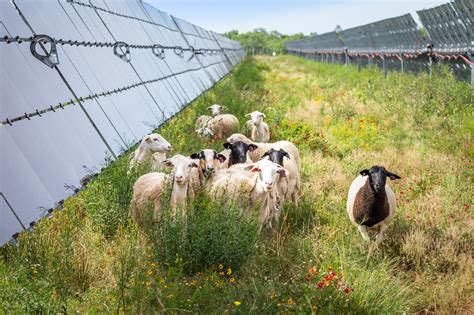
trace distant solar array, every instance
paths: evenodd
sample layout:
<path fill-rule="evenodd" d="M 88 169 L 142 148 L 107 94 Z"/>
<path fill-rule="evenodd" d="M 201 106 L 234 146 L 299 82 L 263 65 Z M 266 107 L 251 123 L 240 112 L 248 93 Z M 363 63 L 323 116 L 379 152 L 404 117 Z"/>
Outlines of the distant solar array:
<path fill-rule="evenodd" d="M 345 30 L 339 33 L 331 32 L 306 38 L 302 40 L 286 42 L 286 47 L 289 53 L 299 55 L 306 58 L 321 61 L 349 64 L 356 64 L 360 66 L 376 64 L 382 67 L 384 71 L 389 69 L 421 71 L 430 69 L 430 65 L 437 62 L 447 63 L 459 78 L 470 82 L 474 86 L 474 57 L 474 0 L 456 0 L 452 2 L 417 12 L 421 22 L 428 34 L 428 38 L 424 38 L 420 32 L 412 16 L 408 14 L 375 22 Z"/>
<path fill-rule="evenodd" d="M 2 146 L 0 157 L 0 245 L 10 240 L 13 234 L 29 228 L 33 223 L 59 205 L 63 199 L 71 194 L 85 175 L 100 170 L 106 159 L 114 159 L 139 140 L 175 114 L 228 73 L 245 55 L 239 43 L 180 19 L 170 16 L 139 0 L 116 1 L 108 0 L 71 0 L 45 1 L 14 0 L 0 2 L 1 111 L 0 116 L 0 142 Z"/>

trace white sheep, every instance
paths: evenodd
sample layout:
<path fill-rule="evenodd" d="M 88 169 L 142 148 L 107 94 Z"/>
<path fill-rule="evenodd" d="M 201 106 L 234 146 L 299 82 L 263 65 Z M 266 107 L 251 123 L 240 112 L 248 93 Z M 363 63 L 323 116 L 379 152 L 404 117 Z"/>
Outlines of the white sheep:
<path fill-rule="evenodd" d="M 282 208 L 285 200 L 292 200 L 297 207 L 298 203 L 299 193 L 301 184 L 300 181 L 300 174 L 298 164 L 294 161 L 294 157 L 282 149 L 276 150 L 272 148 L 261 157 L 267 159 L 282 166 L 289 171 L 289 176 L 281 179 L 279 187 L 280 204 L 280 208 Z"/>
<path fill-rule="evenodd" d="M 198 166 L 195 160 L 178 154 L 162 162 L 166 166 L 173 166 L 172 175 L 156 172 L 146 174 L 138 178 L 133 187 L 133 194 L 130 209 L 130 215 L 133 220 L 138 223 L 143 223 L 143 216 L 149 205 L 153 207 L 153 219 L 159 219 L 161 204 L 161 197 L 166 186 L 171 183 L 170 207 L 174 209 L 185 204 L 188 199 L 194 199 L 196 191 L 202 185 L 202 179 L 196 171 Z"/>
<path fill-rule="evenodd" d="M 292 143 L 288 141 L 282 140 L 284 141 L 279 141 L 272 143 L 262 143 L 254 142 L 245 136 L 246 135 L 236 133 L 227 138 L 227 141 L 232 144 L 237 141 L 241 141 L 247 144 L 252 144 L 257 145 L 257 149 L 249 152 L 249 156 L 252 161 L 255 162 L 259 161 L 265 153 L 269 150 L 273 148 L 277 150 L 279 149 L 283 149 L 294 157 L 294 160 L 299 166 L 300 162 L 300 156 L 298 148 Z"/>
<path fill-rule="evenodd" d="M 204 137 L 212 137 L 218 139 L 222 139 L 230 135 L 239 129 L 239 122 L 237 118 L 233 115 L 229 114 L 222 114 L 214 117 L 210 120 L 208 122 L 205 126 L 197 129 L 196 132 L 199 136 Z"/>
<path fill-rule="evenodd" d="M 211 111 L 211 115 L 214 117 L 218 115 L 220 115 L 222 110 L 226 107 L 218 104 L 214 104 L 210 106 L 207 109 Z"/>
<path fill-rule="evenodd" d="M 246 115 L 251 117 L 252 124 L 251 135 L 250 137 L 253 141 L 258 142 L 268 142 L 270 139 L 270 133 L 268 125 L 262 119 L 266 117 L 264 113 L 257 111 L 253 111 L 253 112 Z"/>
<path fill-rule="evenodd" d="M 210 184 L 209 190 L 212 196 L 235 202 L 241 207 L 244 215 L 251 215 L 251 211 L 256 207 L 258 210 L 258 221 L 262 228 L 266 223 L 270 228 L 272 225 L 272 218 L 278 217 L 279 210 L 278 203 L 278 185 L 281 177 L 288 176 L 288 171 L 279 165 L 268 160 L 264 160 L 245 166 L 243 171 L 240 169 L 228 169 L 217 171 L 214 179 Z"/>
<path fill-rule="evenodd" d="M 129 165 L 129 170 L 139 163 L 153 159 L 155 161 L 164 161 L 166 157 L 166 153 L 171 151 L 172 147 L 169 142 L 160 135 L 155 133 L 147 135 L 143 138 L 138 147 L 133 153 L 130 160 Z"/>
<path fill-rule="evenodd" d="M 388 171 L 382 166 L 372 166 L 370 169 L 361 171 L 359 176 L 353 181 L 349 189 L 347 203 L 347 211 L 350 219 L 357 227 L 362 236 L 366 241 L 371 241 L 367 231 L 368 228 L 378 228 L 378 232 L 376 236 L 376 244 L 380 243 L 383 237 L 383 233 L 387 228 L 394 215 L 396 207 L 396 198 L 394 193 L 390 187 L 386 183 L 387 176 L 392 180 L 400 179 L 399 176 Z"/>

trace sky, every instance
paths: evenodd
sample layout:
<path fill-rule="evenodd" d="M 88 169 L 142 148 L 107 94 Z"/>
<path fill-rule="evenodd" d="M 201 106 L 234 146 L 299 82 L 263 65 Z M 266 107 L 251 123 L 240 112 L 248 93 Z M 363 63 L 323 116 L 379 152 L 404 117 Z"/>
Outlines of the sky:
<path fill-rule="evenodd" d="M 433 7 L 448 2 L 448 0 L 339 0 L 332 1 L 326 0 L 272 0 L 150 0 L 144 0 L 159 9 L 172 15 L 188 21 L 205 28 L 221 33 L 235 29 L 241 32 L 251 31 L 256 28 L 263 27 L 269 31 L 276 30 L 284 34 L 292 34 L 301 32 L 307 35 L 312 32 L 316 32 L 320 34 L 333 30 L 338 24 L 344 29 L 361 25 L 376 21 L 409 13 L 418 21 L 416 10 Z"/>

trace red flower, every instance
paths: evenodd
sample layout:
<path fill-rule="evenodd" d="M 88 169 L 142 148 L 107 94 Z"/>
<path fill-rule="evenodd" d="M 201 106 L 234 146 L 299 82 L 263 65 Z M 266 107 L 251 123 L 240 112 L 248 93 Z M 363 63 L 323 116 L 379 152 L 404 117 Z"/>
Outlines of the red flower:
<path fill-rule="evenodd" d="M 320 281 L 317 283 L 317 288 L 320 289 L 324 286 L 324 282 Z"/>
<path fill-rule="evenodd" d="M 350 288 L 345 288 L 344 291 L 346 294 L 349 294 L 351 290 Z"/>

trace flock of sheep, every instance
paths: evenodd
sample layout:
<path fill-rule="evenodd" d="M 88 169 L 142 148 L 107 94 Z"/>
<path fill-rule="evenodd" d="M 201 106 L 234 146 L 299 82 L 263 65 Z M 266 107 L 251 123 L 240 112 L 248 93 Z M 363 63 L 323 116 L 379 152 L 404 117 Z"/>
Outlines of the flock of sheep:
<path fill-rule="evenodd" d="M 298 149 L 293 143 L 284 140 L 270 143 L 270 133 L 268 125 L 262 120 L 266 116 L 258 110 L 246 115 L 251 117 L 244 125 L 246 135 L 238 133 L 240 126 L 237 118 L 230 114 L 221 114 L 223 106 L 215 104 L 208 108 L 212 116 L 203 115 L 196 119 L 196 133 L 201 137 L 210 137 L 214 139 L 226 139 L 222 153 L 211 149 L 205 149 L 187 156 L 179 154 L 166 158 L 172 147 L 161 135 L 153 134 L 145 136 L 132 156 L 129 165 L 129 169 L 145 161 L 152 161 L 151 172 L 139 177 L 134 185 L 130 211 L 131 218 L 139 224 L 143 223 L 145 213 L 151 204 L 153 208 L 153 219 L 158 220 L 160 216 L 161 199 L 166 190 L 167 185 L 171 185 L 170 206 L 174 211 L 193 201 L 198 191 L 205 189 L 211 197 L 227 202 L 233 202 L 240 207 L 242 215 L 251 215 L 254 209 L 258 209 L 258 221 L 261 227 L 266 226 L 272 228 L 274 223 L 278 224 L 280 211 L 286 201 L 290 200 L 297 206 L 300 190 L 300 154 Z M 357 226 L 363 238 L 370 241 L 367 228 L 378 228 L 376 244 L 382 240 L 383 234 L 393 217 L 396 205 L 395 195 L 386 182 L 387 177 L 393 180 L 401 178 L 380 166 L 374 166 L 369 169 L 363 170 L 350 186 L 347 202 L 347 209 L 350 220 Z M 170 175 L 160 172 L 165 166 L 173 169 Z"/>

